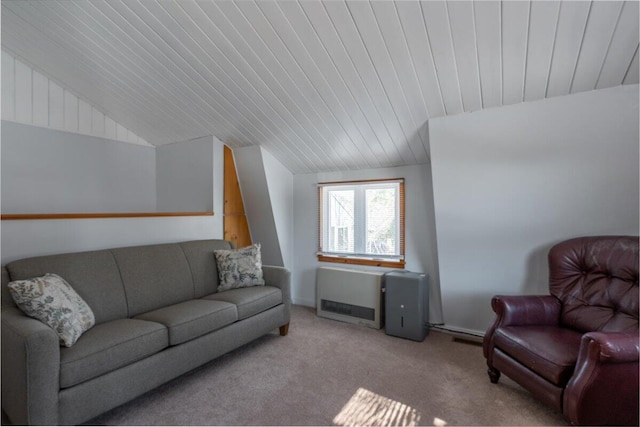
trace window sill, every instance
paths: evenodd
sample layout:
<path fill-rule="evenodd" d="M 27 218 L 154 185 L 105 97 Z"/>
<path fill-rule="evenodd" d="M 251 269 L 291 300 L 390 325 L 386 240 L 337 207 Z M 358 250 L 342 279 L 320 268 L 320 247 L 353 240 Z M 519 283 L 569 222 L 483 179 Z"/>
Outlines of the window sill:
<path fill-rule="evenodd" d="M 341 257 L 330 256 L 324 255 L 317 255 L 318 261 L 323 262 L 328 262 L 346 264 L 361 265 L 382 267 L 389 268 L 405 268 L 405 261 L 403 260 L 396 261 L 392 260 L 369 259 L 363 258 Z"/>

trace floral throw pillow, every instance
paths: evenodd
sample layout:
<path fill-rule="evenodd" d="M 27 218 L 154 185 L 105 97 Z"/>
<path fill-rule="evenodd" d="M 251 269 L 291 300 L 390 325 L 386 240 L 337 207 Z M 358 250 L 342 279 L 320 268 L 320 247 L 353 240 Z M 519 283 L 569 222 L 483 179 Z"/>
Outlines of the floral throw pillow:
<path fill-rule="evenodd" d="M 216 259 L 219 279 L 218 292 L 238 288 L 265 285 L 263 277 L 260 247 L 259 242 L 250 246 L 244 248 L 232 250 L 216 250 L 214 253 Z"/>
<path fill-rule="evenodd" d="M 9 292 L 19 308 L 26 314 L 41 321 L 54 329 L 60 338 L 61 345 L 71 347 L 85 331 L 94 326 L 95 318 L 91 309 L 69 284 L 61 277 L 55 274 L 46 273 L 44 276 L 26 280 L 13 281 L 8 284 Z"/>

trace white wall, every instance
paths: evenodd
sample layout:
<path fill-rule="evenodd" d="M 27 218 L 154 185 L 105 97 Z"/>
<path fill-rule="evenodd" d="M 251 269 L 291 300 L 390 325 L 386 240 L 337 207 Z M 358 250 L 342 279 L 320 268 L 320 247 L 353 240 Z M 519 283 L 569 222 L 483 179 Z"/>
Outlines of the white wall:
<path fill-rule="evenodd" d="M 191 212 L 214 211 L 216 233 L 223 235 L 223 221 L 224 199 L 223 191 L 224 175 L 224 145 L 216 138 L 211 135 L 193 140 L 165 145 L 156 148 L 156 194 L 157 210 L 161 212 Z"/>
<path fill-rule="evenodd" d="M 116 247 L 206 239 L 220 239 L 224 237 L 216 229 L 213 216 L 196 217 L 119 218 L 88 219 L 3 221 L 1 228 L 1 265 L 14 260 L 34 256 L 110 248 Z"/>
<path fill-rule="evenodd" d="M 406 270 L 429 274 L 430 296 L 430 323 L 441 323 L 441 308 L 439 290 L 439 278 L 437 264 L 436 241 L 434 221 L 430 166 L 426 165 L 411 166 L 352 171 L 294 175 L 294 237 L 293 255 L 294 265 L 292 279 L 292 295 L 294 303 L 312 306 L 316 305 L 316 269 L 320 266 L 340 266 L 339 264 L 321 263 L 317 261 L 318 238 L 317 234 L 318 210 L 317 183 L 322 182 L 375 179 L 405 178 L 405 234 Z M 386 271 L 390 269 L 350 265 L 346 268 Z"/>
<path fill-rule="evenodd" d="M 234 157 L 246 215 L 253 243 L 260 243 L 263 264 L 280 266 L 284 266 L 283 254 L 274 217 L 274 212 L 268 186 L 263 157 L 263 150 L 258 146 L 248 146 L 250 147 L 237 148 L 233 150 Z"/>
<path fill-rule="evenodd" d="M 606 234 L 638 234 L 639 175 L 638 84 L 619 87 L 430 120 L 429 124 L 440 273 L 444 321 L 451 328 L 482 334 L 494 318 L 489 301 L 494 294 L 548 294 L 547 250 L 555 243 L 576 236 Z"/>
<path fill-rule="evenodd" d="M 212 176 L 214 156 L 213 149 L 213 138 L 209 136 L 188 141 L 159 146 L 156 150 L 156 183 L 157 207 L 159 211 L 169 212 L 188 211 L 213 211 L 213 181 Z"/>
<path fill-rule="evenodd" d="M 2 155 L 1 159 L 2 213 L 156 212 L 156 152 L 154 148 L 89 136 L 2 121 Z M 191 217 L 75 219 L 71 220 L 38 220 L 2 221 L 0 232 L 2 264 L 24 257 L 134 245 L 214 238 L 223 238 L 223 145 L 216 138 L 208 137 L 206 142 L 201 142 L 208 155 L 205 168 L 197 168 L 199 173 L 193 176 L 187 166 L 171 171 L 182 185 L 184 174 L 196 179 L 177 190 L 188 193 L 190 200 L 206 200 L 207 208 L 193 205 L 172 205 L 170 211 L 211 210 L 212 203 L 215 216 Z M 186 143 L 184 149 L 178 145 L 172 148 L 170 158 L 183 160 L 201 154 L 204 149 Z M 175 190 L 164 175 L 161 183 Z"/>
<path fill-rule="evenodd" d="M 2 121 L 1 126 L 1 185 L 2 213 L 64 213 L 87 212 L 147 212 L 156 210 L 156 196 L 155 167 L 156 153 L 154 148 L 85 135 Z"/>
<path fill-rule="evenodd" d="M 278 241 L 284 266 L 290 269 L 293 269 L 293 246 L 294 242 L 293 227 L 293 174 L 286 168 L 266 150 L 261 150 L 265 174 Z"/>

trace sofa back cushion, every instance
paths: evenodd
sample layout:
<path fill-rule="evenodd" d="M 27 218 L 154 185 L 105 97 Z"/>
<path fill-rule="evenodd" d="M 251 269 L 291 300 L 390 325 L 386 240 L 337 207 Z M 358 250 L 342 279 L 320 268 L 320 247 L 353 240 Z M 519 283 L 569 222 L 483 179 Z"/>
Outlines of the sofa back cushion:
<path fill-rule="evenodd" d="M 89 306 L 94 313 L 96 324 L 102 323 L 119 318 L 127 317 L 127 306 L 125 292 L 118 267 L 113 255 L 107 250 L 44 256 L 24 259 L 11 262 L 6 266 L 11 280 L 24 280 L 42 276 L 48 273 L 54 273 L 63 278 L 82 298 Z M 5 286 L 3 286 L 3 298 L 5 297 L 4 290 Z"/>
<path fill-rule="evenodd" d="M 639 294 L 638 280 L 639 246 L 638 236 L 593 236 L 573 239 L 555 245 L 549 252 L 550 292 L 562 302 L 561 322 L 565 325 L 582 332 L 593 331 L 603 331 L 638 332 Z"/>
<path fill-rule="evenodd" d="M 1 278 L 0 290 L 1 292 L 0 296 L 1 300 L 1 306 L 16 306 L 14 301 L 10 294 L 7 286 L 10 281 L 10 277 L 8 271 L 6 267 L 2 267 Z"/>
<path fill-rule="evenodd" d="M 221 249 L 228 250 L 232 249 L 232 243 L 222 240 L 202 240 L 200 241 L 192 241 L 180 243 L 190 267 L 194 284 L 195 299 L 215 293 L 218 285 L 218 274 L 217 267 L 213 251 Z"/>
<path fill-rule="evenodd" d="M 194 286 L 188 261 L 180 245 L 176 244 L 162 244 L 112 249 L 111 251 L 118 265 L 126 293 L 129 317 L 194 298 Z"/>

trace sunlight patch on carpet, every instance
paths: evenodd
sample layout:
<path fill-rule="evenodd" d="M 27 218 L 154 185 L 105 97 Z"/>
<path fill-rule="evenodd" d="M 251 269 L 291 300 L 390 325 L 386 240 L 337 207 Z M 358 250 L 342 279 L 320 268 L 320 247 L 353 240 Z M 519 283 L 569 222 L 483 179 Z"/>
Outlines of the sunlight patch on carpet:
<path fill-rule="evenodd" d="M 420 413 L 413 408 L 405 404 L 385 397 L 360 387 L 338 414 L 333 420 L 333 424 L 341 426 L 405 426 L 407 427 L 419 425 L 421 417 Z"/>

